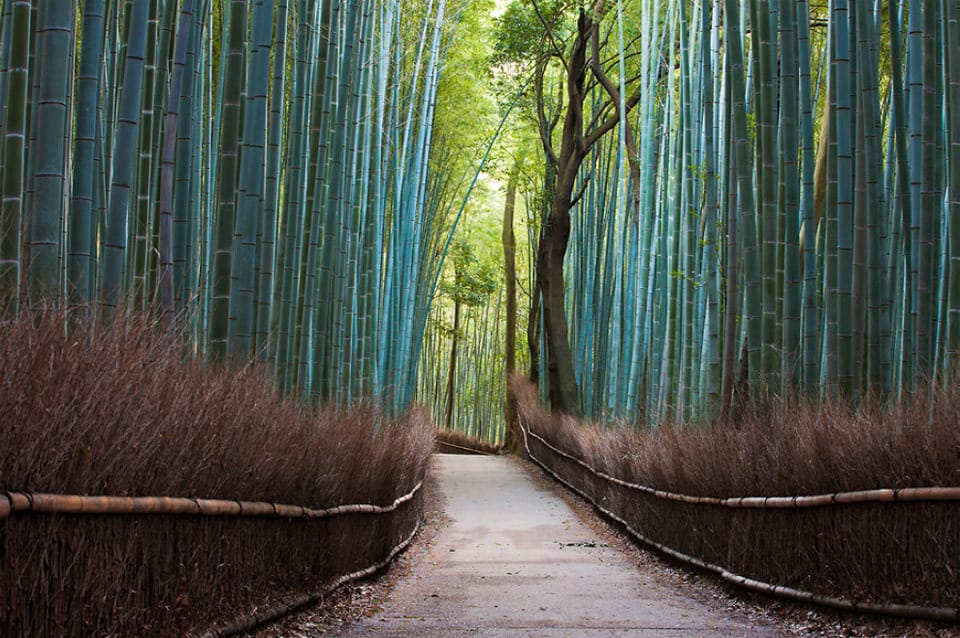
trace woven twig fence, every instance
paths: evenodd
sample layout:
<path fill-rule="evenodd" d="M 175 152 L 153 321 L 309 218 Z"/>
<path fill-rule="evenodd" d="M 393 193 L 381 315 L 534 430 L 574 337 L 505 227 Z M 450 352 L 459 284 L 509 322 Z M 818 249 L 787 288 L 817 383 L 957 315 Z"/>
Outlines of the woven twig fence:
<path fill-rule="evenodd" d="M 683 495 L 628 482 L 593 468 L 589 463 L 551 444 L 520 421 L 527 455 L 550 475 L 591 502 L 600 511 L 623 526 L 637 540 L 675 558 L 715 573 L 731 583 L 767 594 L 845 610 L 953 622 L 960 622 L 960 487 L 865 490 L 812 496 L 712 498 Z"/>
<path fill-rule="evenodd" d="M 186 635 L 227 635 L 252 628 L 320 598 L 345 582 L 368 575 L 384 566 L 410 542 L 420 523 L 422 482 L 387 505 L 353 504 L 321 509 L 274 503 L 189 498 L 88 496 L 7 492 L 0 497 L 0 636 Z"/>

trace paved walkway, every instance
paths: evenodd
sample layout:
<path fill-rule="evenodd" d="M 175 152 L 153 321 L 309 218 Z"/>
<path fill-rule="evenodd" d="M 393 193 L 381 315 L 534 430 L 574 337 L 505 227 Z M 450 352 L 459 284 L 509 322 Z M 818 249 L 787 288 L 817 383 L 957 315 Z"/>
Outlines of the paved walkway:
<path fill-rule="evenodd" d="M 379 614 L 355 624 L 347 636 L 649 636 L 662 637 L 777 636 L 775 629 L 752 626 L 725 619 L 706 606 L 656 585 L 618 552 L 597 542 L 595 534 L 555 494 L 537 488 L 517 461 L 497 457 L 438 455 L 435 466 L 450 522 L 441 529 L 428 552 L 418 559 L 408 576 L 400 581 Z"/>

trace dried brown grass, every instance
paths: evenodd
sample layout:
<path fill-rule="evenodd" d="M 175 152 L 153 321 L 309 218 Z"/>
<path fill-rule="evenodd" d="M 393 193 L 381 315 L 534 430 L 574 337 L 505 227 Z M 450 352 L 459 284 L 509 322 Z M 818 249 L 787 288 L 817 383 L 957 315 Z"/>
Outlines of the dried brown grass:
<path fill-rule="evenodd" d="M 346 411 L 306 408 L 276 394 L 263 365 L 217 365 L 207 368 L 199 360 L 182 358 L 148 322 L 130 323 L 105 333 L 79 329 L 66 336 L 61 316 L 49 314 L 6 325 L 0 335 L 0 448 L 10 452 L 0 456 L 0 479 L 5 490 L 85 494 L 190 496 L 294 503 L 319 508 L 346 502 L 365 502 L 405 492 L 421 474 L 434 437 L 427 418 L 417 411 L 392 422 L 371 404 Z M 384 491 L 384 474 L 391 485 Z"/>
<path fill-rule="evenodd" d="M 388 504 L 422 480 L 434 440 L 433 426 L 425 411 L 417 408 L 394 420 L 370 403 L 348 410 L 305 408 L 275 393 L 264 366 L 230 363 L 207 367 L 186 355 L 147 320 L 119 323 L 107 332 L 79 326 L 66 333 L 63 315 L 49 311 L 2 325 L 0 336 L 0 490 L 100 495 L 179 496 L 277 502 L 320 508 L 352 503 Z M 355 515 L 300 524 L 282 520 L 175 517 L 89 517 L 14 515 L 0 522 L 0 635 L 97 635 L 150 628 L 151 635 L 176 635 L 255 606 L 267 596 L 314 589 L 341 574 L 377 562 L 413 528 L 419 516 L 419 497 L 390 516 Z"/>
<path fill-rule="evenodd" d="M 773 402 L 744 414 L 738 422 L 651 431 L 604 427 L 550 414 L 539 406 L 536 389 L 521 379 L 513 381 L 523 425 L 553 445 L 605 473 L 628 482 L 694 496 L 729 497 L 756 496 L 799 496 L 865 489 L 960 485 L 960 391 L 949 388 L 888 409 L 854 410 L 829 402 L 820 407 L 800 401 Z M 776 509 L 733 508 L 671 501 L 604 480 L 531 437 L 530 452 L 542 463 L 648 539 L 705 562 L 760 581 L 849 600 L 951 608 L 960 607 L 960 519 L 955 502 L 875 503 L 835 506 Z"/>
<path fill-rule="evenodd" d="M 743 412 L 738 420 L 683 427 L 640 428 L 603 426 L 550 415 L 538 405 L 535 388 L 519 377 L 513 382 L 524 420 L 557 445 L 619 478 L 659 489 L 697 496 L 724 497 L 755 496 L 794 496 L 880 488 L 895 488 L 960 485 L 960 386 L 944 387 L 891 407 L 853 408 L 835 400 L 817 404 L 800 398 L 776 399 Z"/>

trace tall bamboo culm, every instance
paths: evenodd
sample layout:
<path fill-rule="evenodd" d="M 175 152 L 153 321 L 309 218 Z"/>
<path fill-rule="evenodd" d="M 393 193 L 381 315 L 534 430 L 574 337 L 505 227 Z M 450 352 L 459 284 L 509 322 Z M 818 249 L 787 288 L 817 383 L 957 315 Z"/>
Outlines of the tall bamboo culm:
<path fill-rule="evenodd" d="M 440 238 L 437 193 L 427 186 L 433 144 L 432 123 L 442 64 L 461 9 L 440 0 L 350 0 L 346 2 L 237 0 L 222 3 L 206 0 L 14 1 L 2 15 L 2 161 L 0 224 L 0 288 L 6 316 L 16 315 L 24 304 L 65 304 L 104 318 L 144 308 L 166 315 L 168 326 L 191 338 L 194 349 L 213 358 L 261 356 L 273 362 L 283 388 L 310 400 L 349 403 L 370 395 L 401 411 L 410 401 L 432 284 L 440 264 L 430 246 Z"/>

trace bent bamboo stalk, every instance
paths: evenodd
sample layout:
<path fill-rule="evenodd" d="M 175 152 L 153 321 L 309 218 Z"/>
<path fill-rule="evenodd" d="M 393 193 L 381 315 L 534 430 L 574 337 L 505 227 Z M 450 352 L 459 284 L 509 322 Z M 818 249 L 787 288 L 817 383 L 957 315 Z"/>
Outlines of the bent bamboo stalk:
<path fill-rule="evenodd" d="M 585 499 L 606 516 L 620 524 L 635 538 L 642 543 L 674 558 L 716 574 L 730 583 L 763 593 L 842 610 L 861 613 L 871 613 L 897 617 L 905 617 L 946 622 L 960 622 L 960 609 L 943 607 L 928 607 L 891 603 L 869 603 L 817 595 L 810 592 L 764 582 L 733 573 L 724 568 L 678 551 L 646 536 L 631 526 L 627 521 L 598 503 L 592 497 L 563 478 L 530 452 L 527 436 L 528 432 L 521 422 L 521 430 L 524 436 L 524 445 L 529 457 L 556 480 Z M 916 488 L 917 496 L 934 489 L 934 497 L 953 494 L 949 491 L 957 488 Z M 530 436 L 537 438 L 550 449 L 573 460 L 578 460 L 556 449 L 534 433 L 529 432 Z M 872 492 L 885 492 L 889 490 L 874 490 L 866 492 L 853 492 L 845 494 L 862 494 Z M 579 463 L 588 469 L 585 463 Z M 848 502 L 864 502 L 860 501 L 843 501 Z"/>
<path fill-rule="evenodd" d="M 19 512 L 103 515 L 148 514 L 259 517 L 318 519 L 354 513 L 371 514 L 388 513 L 394 511 L 401 505 L 413 499 L 422 486 L 422 480 L 412 490 L 385 506 L 369 504 L 351 504 L 322 509 L 313 509 L 295 505 L 250 501 L 172 497 L 91 496 L 20 492 L 0 492 L 0 520 Z"/>
<path fill-rule="evenodd" d="M 533 431 L 523 431 L 556 454 L 568 459 L 582 467 L 594 475 L 615 484 L 663 499 L 691 504 L 710 505 L 735 508 L 784 509 L 875 502 L 959 501 L 960 501 L 960 487 L 938 487 L 904 488 L 899 489 L 887 488 L 802 496 L 753 496 L 722 498 L 694 496 L 656 489 L 651 487 L 628 482 L 597 470 L 582 460 L 554 446 Z"/>

